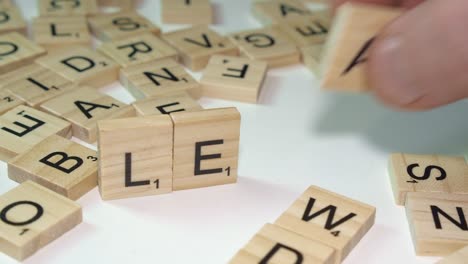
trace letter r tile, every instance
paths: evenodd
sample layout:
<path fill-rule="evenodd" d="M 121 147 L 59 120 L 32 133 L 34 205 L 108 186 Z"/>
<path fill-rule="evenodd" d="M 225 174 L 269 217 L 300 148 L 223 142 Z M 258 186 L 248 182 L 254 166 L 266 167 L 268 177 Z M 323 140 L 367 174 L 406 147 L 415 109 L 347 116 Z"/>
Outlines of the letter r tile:
<path fill-rule="evenodd" d="M 234 183 L 237 181 L 237 170 L 239 146 L 240 128 L 240 114 L 236 108 L 221 108 L 219 109 L 212 109 L 194 112 L 178 112 L 170 114 L 174 124 L 174 145 L 173 186 L 174 190 L 180 190 L 205 187 L 223 184 Z"/>
<path fill-rule="evenodd" d="M 247 245 L 238 252 L 229 263 L 232 264 L 256 264 L 279 263 L 292 263 L 311 264 L 315 263 L 326 264 L 333 264 L 335 260 L 335 249 L 319 242 L 307 238 L 295 233 L 282 228 L 276 225 L 266 224 L 247 244 Z"/>
<path fill-rule="evenodd" d="M 336 249 L 337 253 L 336 263 L 340 263 L 350 252 L 357 244 L 372 226 L 375 219 L 375 208 L 368 205 L 328 191 L 315 186 L 311 186 L 293 203 L 289 209 L 280 216 L 275 223 L 276 224 L 286 229 L 297 233 L 310 239 L 318 241 Z"/>
<path fill-rule="evenodd" d="M 8 165 L 8 172 L 9 178 L 19 183 L 29 180 L 33 181 L 57 193 L 74 200 L 79 198 L 92 189 L 97 186 L 97 154 L 96 152 L 70 140 L 60 137 L 56 135 L 52 135 L 41 142 L 28 151 L 19 155 L 10 161 Z"/>

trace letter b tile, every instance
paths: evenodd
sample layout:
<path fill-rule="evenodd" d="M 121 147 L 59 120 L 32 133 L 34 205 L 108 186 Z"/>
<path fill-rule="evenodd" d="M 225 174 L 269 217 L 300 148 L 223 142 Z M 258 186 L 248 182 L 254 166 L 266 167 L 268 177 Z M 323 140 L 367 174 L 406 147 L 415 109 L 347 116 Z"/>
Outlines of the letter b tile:
<path fill-rule="evenodd" d="M 334 248 L 337 250 L 337 254 L 336 263 L 340 263 L 350 252 L 373 225 L 375 218 L 375 208 L 365 204 L 311 185 L 296 201 L 295 201 L 289 209 L 280 216 L 275 223 L 276 224 L 286 229 Z"/>
<path fill-rule="evenodd" d="M 335 251 L 333 248 L 316 241 L 307 238 L 293 232 L 288 231 L 278 226 L 270 224 L 266 224 L 248 243 L 245 247 L 240 250 L 229 263 L 232 264 L 259 264 L 278 263 L 325 264 L 332 264 L 335 260 Z"/>
<path fill-rule="evenodd" d="M 240 130 L 240 115 L 236 108 L 220 108 L 193 112 L 182 112 L 170 113 L 174 124 L 174 147 L 173 186 L 174 190 L 180 190 L 204 187 L 237 182 L 237 170 Z"/>
<path fill-rule="evenodd" d="M 8 163 L 8 174 L 10 179 L 20 183 L 30 180 L 42 185 L 47 188 L 73 200 L 77 199 L 92 189 L 97 186 L 97 154 L 96 152 L 70 140 L 60 137 L 56 135 L 52 135 L 35 146 L 29 151 L 17 156 Z"/>

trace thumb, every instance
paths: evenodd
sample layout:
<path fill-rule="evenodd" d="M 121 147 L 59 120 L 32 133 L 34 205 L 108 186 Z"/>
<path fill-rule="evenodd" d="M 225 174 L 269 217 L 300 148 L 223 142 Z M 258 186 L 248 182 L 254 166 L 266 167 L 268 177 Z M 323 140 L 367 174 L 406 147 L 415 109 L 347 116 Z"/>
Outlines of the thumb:
<path fill-rule="evenodd" d="M 376 94 L 384 103 L 404 109 L 415 110 L 424 110 L 447 104 L 468 97 L 468 34 L 466 34 L 468 27 L 468 1 L 464 0 L 438 1 L 434 0 L 427 0 L 404 14 L 385 28 L 372 47 L 369 58 L 369 72 L 371 85 L 375 90 Z"/>

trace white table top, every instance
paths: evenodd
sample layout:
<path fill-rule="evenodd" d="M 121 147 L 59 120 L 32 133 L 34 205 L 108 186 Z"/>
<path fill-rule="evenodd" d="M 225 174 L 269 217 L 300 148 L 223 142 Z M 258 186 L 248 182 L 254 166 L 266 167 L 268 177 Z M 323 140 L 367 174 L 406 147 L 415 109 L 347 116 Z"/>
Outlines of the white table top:
<path fill-rule="evenodd" d="M 167 195 L 103 202 L 96 188 L 77 201 L 83 206 L 84 220 L 82 224 L 29 258 L 24 263 L 70 264 L 97 263 L 184 263 L 218 264 L 227 262 L 266 222 L 272 223 L 309 185 L 316 185 L 377 207 L 376 224 L 346 259 L 345 264 L 380 263 L 434 263 L 438 258 L 415 257 L 404 209 L 394 204 L 387 169 L 387 160 L 390 152 L 461 154 L 468 149 L 468 101 L 464 101 L 433 111 L 421 113 L 396 112 L 381 105 L 369 95 L 329 93 L 320 90 L 316 79 L 302 64 L 269 71 L 258 105 L 201 98 L 200 102 L 206 108 L 237 106 L 242 115 L 239 178 L 238 184 L 176 192 Z M 261 26 L 250 14 L 250 0 L 223 1 L 214 1 L 218 24 L 213 27 L 220 32 L 228 33 Z M 138 9 L 144 15 L 160 26 L 159 1 L 145 1 Z M 128 103 L 134 99 L 117 83 L 101 90 Z M 0 162 L 0 194 L 18 185 L 6 177 L 6 163 Z M 17 1 L 28 20 L 38 15 L 35 1 Z M 5 255 L 0 254 L 0 264 L 18 263 Z M 164 31 L 173 30 L 177 26 L 162 26 Z"/>

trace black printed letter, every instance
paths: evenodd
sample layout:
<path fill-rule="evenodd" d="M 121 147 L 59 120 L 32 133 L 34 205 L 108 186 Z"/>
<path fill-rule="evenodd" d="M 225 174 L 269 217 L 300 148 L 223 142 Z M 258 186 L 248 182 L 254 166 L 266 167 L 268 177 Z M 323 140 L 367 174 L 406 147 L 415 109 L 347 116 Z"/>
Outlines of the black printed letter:
<path fill-rule="evenodd" d="M 67 174 L 69 174 L 78 168 L 83 164 L 83 160 L 81 158 L 74 156 L 69 156 L 64 152 L 53 152 L 38 161 L 59 170 Z M 75 161 L 74 165 L 68 168 L 64 166 L 62 166 L 62 164 L 68 161 L 70 161 L 68 160 Z M 59 159 L 55 162 L 51 161 L 51 159 L 55 159 L 58 155 Z"/>
<path fill-rule="evenodd" d="M 224 169 L 220 168 L 203 170 L 201 170 L 201 161 L 204 160 L 213 159 L 217 159 L 221 158 L 221 154 L 217 153 L 219 154 L 201 155 L 202 147 L 207 146 L 217 145 L 224 144 L 224 140 L 214 140 L 212 141 L 196 142 L 195 147 L 195 163 L 194 174 L 195 176 L 200 175 L 222 173 Z"/>
<path fill-rule="evenodd" d="M 125 153 L 125 187 L 132 187 L 145 185 L 149 185 L 150 183 L 150 181 L 149 180 L 143 181 L 132 181 L 132 153 Z"/>
<path fill-rule="evenodd" d="M 294 264 L 302 264 L 304 259 L 302 254 L 297 250 L 293 248 L 287 246 L 280 243 L 277 243 L 267 254 L 259 263 L 260 264 L 268 264 L 271 259 L 272 259 L 274 255 L 282 249 L 286 250 L 292 253 L 296 256 L 296 262 L 295 260 Z"/>
<path fill-rule="evenodd" d="M 92 68 L 95 66 L 95 62 L 92 60 L 86 57 L 80 56 L 75 56 L 68 58 L 61 61 L 61 63 L 62 63 L 75 70 L 78 72 L 83 72 Z M 75 61 L 75 64 L 72 64 L 71 61 Z M 83 62 L 84 62 L 84 66 L 82 63 L 81 65 L 78 63 Z"/>

